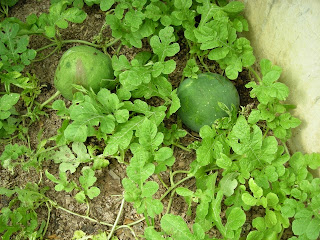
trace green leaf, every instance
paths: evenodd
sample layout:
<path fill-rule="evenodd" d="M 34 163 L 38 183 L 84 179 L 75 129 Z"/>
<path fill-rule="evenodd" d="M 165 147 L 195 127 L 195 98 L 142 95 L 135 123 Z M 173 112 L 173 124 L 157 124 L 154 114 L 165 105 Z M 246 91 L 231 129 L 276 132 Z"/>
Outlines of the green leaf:
<path fill-rule="evenodd" d="M 240 173 L 232 172 L 234 173 L 229 173 L 224 176 L 220 181 L 220 186 L 222 191 L 224 195 L 228 197 L 232 195 L 233 194 L 235 189 L 238 185 L 238 181 L 236 179 L 239 174 Z"/>
<path fill-rule="evenodd" d="M 199 67 L 195 59 L 193 58 L 192 58 L 188 60 L 185 67 L 183 71 L 183 75 L 186 77 L 197 78 L 197 76 L 199 72 Z"/>
<path fill-rule="evenodd" d="M 169 26 L 159 31 L 159 36 L 155 36 L 151 37 L 150 42 L 150 44 L 152 48 L 154 53 L 159 56 L 159 61 L 162 62 L 167 57 L 171 57 L 175 55 L 175 54 L 179 52 L 180 48 L 178 43 L 171 43 L 175 41 L 175 38 L 173 34 L 174 30 L 173 27 Z"/>
<path fill-rule="evenodd" d="M 192 5 L 192 0 L 174 0 L 174 5 L 177 9 L 181 9 L 185 8 L 189 9 Z"/>
<path fill-rule="evenodd" d="M 141 205 L 141 200 L 140 196 L 141 194 L 141 190 L 137 188 L 136 183 L 135 183 L 131 180 L 127 178 L 125 178 L 122 180 L 122 184 L 125 190 L 124 197 L 127 202 L 135 202 L 135 204 L 140 205 Z"/>
<path fill-rule="evenodd" d="M 279 199 L 277 195 L 275 193 L 269 192 L 266 197 L 267 198 L 267 202 L 268 206 L 273 207 L 271 208 L 276 208 L 277 204 L 279 203 Z"/>
<path fill-rule="evenodd" d="M 200 225 L 202 224 L 196 223 L 193 226 L 193 231 L 196 239 L 205 239 L 205 231 L 204 231 L 202 226 Z"/>
<path fill-rule="evenodd" d="M 186 188 L 182 187 L 178 187 L 177 189 L 176 187 L 176 193 L 182 196 L 186 197 L 190 197 L 194 195 L 194 194 L 195 193 L 190 190 Z"/>
<path fill-rule="evenodd" d="M 156 150 L 154 157 L 155 161 L 160 162 L 164 161 L 172 157 L 173 155 L 173 150 L 171 148 L 167 147 L 161 147 L 157 152 Z"/>
<path fill-rule="evenodd" d="M 64 190 L 67 192 L 71 192 L 76 186 L 77 185 L 73 182 L 70 182 L 68 181 L 66 173 L 60 171 L 59 175 L 60 179 L 57 179 L 54 175 L 50 174 L 46 169 L 45 175 L 46 175 L 48 179 L 57 184 L 55 187 L 56 192 L 57 191 L 61 191 Z"/>
<path fill-rule="evenodd" d="M 143 183 L 154 173 L 155 167 L 154 165 L 150 163 L 146 163 L 147 157 L 148 156 L 144 155 L 135 154 L 135 155 L 131 160 L 130 164 L 127 168 L 127 174 L 129 178 L 140 186 L 143 186 Z"/>
<path fill-rule="evenodd" d="M 283 101 L 288 97 L 289 91 L 288 87 L 282 83 L 276 82 L 280 76 L 282 69 L 277 66 L 273 66 L 269 60 L 264 59 L 260 61 L 261 71 L 263 76 L 262 81 L 259 85 L 249 83 L 245 86 L 254 88 L 250 91 L 250 96 L 253 98 L 257 97 L 258 101 L 263 104 L 267 105 L 269 103 L 273 103 L 276 101 Z"/>
<path fill-rule="evenodd" d="M 227 4 L 227 5 L 222 8 L 225 11 L 229 13 L 238 13 L 243 11 L 244 7 L 244 3 L 238 1 L 234 1 Z"/>
<path fill-rule="evenodd" d="M 100 132 L 102 136 L 106 136 L 104 134 L 112 133 L 115 127 L 115 117 L 109 113 L 117 108 L 119 101 L 116 95 L 111 93 L 105 89 L 100 91 L 97 96 L 98 101 L 106 103 L 110 103 L 109 108 L 102 108 L 101 106 L 93 97 L 85 96 L 83 101 L 77 104 L 75 102 L 70 108 L 70 117 L 73 122 L 68 125 L 64 133 L 66 139 L 70 141 L 79 142 L 84 142 L 87 138 L 87 137 L 92 135 L 94 131 L 94 128 L 100 125 L 98 132 Z M 105 97 L 100 97 L 104 94 L 105 92 Z M 110 104 L 112 107 L 111 109 Z"/>
<path fill-rule="evenodd" d="M 6 94 L 1 97 L 0 100 L 0 112 L 5 111 L 7 111 L 11 109 L 18 101 L 20 97 L 20 94 L 14 93 L 9 93 L 11 94 Z"/>
<path fill-rule="evenodd" d="M 146 228 L 145 227 L 144 236 L 147 240 L 163 240 L 166 239 L 162 237 L 161 233 L 157 232 L 154 228 L 153 226 L 150 226 Z"/>
<path fill-rule="evenodd" d="M 15 166 L 20 165 L 22 164 L 20 160 L 20 158 L 28 154 L 31 151 L 26 146 L 17 144 L 11 145 L 13 144 L 9 144 L 7 145 L 6 145 L 0 157 L 1 164 L 3 168 L 7 169 L 13 173 L 14 171 Z"/>
<path fill-rule="evenodd" d="M 254 218 L 252 222 L 252 226 L 259 230 L 260 231 L 264 231 L 266 229 L 265 220 L 263 217 L 258 217 Z"/>
<path fill-rule="evenodd" d="M 164 68 L 162 72 L 162 73 L 167 74 L 169 74 L 173 72 L 176 68 L 176 62 L 172 59 L 169 60 L 164 62 Z"/>
<path fill-rule="evenodd" d="M 167 117 L 171 116 L 173 113 L 178 112 L 176 111 L 180 108 L 181 104 L 180 106 L 180 100 L 177 95 L 177 89 L 176 89 L 171 92 L 171 94 L 172 102 L 168 112 Z"/>
<path fill-rule="evenodd" d="M 278 220 L 275 212 L 271 210 L 267 209 L 266 210 L 266 214 L 265 218 L 266 224 L 267 226 L 271 227 L 277 224 Z"/>
<path fill-rule="evenodd" d="M 36 55 L 36 51 L 32 49 L 28 49 L 29 41 L 29 36 L 25 35 L 21 36 L 18 35 L 20 28 L 19 23 L 10 23 L 9 21 L 5 21 L 1 23 L 0 40 L 1 38 L 0 45 L 0 59 L 2 63 L 1 68 L 7 72 L 8 74 L 15 71 L 20 72 L 24 69 L 26 65 L 29 65 Z M 6 91 L 10 93 L 10 89 L 6 85 Z M 7 74 L 2 74 L 1 78 Z M 1 83 L 5 80 L 1 79 Z"/>
<path fill-rule="evenodd" d="M 214 138 L 216 136 L 216 132 L 211 128 L 209 126 L 205 125 L 200 130 L 200 136 L 202 139 L 201 146 L 196 150 L 197 158 L 198 163 L 202 166 L 208 165 L 213 159 L 213 154 Z"/>
<path fill-rule="evenodd" d="M 302 218 L 298 219 L 295 219 L 292 223 L 292 230 L 295 235 L 303 235 L 305 233 L 306 229 L 306 219 Z"/>
<path fill-rule="evenodd" d="M 314 239 L 314 240 L 319 238 L 320 234 L 320 220 L 318 219 L 312 219 L 309 223 L 307 228 L 306 230 L 306 234 L 309 240 L 310 239 Z"/>
<path fill-rule="evenodd" d="M 74 173 L 79 165 L 82 163 L 90 161 L 90 156 L 87 152 L 87 150 L 84 144 L 79 142 L 74 142 L 72 145 L 72 152 L 71 149 L 67 146 L 61 146 L 58 151 L 55 151 L 52 155 L 52 159 L 53 159 L 55 163 L 60 163 L 59 170 L 65 172 L 69 170 L 72 173 Z M 76 156 L 72 153 L 74 152 L 77 156 Z"/>
<path fill-rule="evenodd" d="M 133 130 L 134 130 L 144 121 L 144 117 L 138 116 L 134 116 L 136 117 L 131 118 L 128 122 L 121 124 L 118 125 L 115 130 L 115 133 L 108 139 L 106 148 L 104 150 L 104 154 L 105 156 L 112 155 L 118 152 L 118 150 L 124 150 L 128 148 L 131 142 L 131 140 L 133 136 Z"/>
<path fill-rule="evenodd" d="M 311 169 L 318 169 L 316 168 L 320 167 L 320 154 L 318 153 L 312 153 L 310 154 L 306 154 L 305 157 L 306 161 L 308 165 Z"/>
<path fill-rule="evenodd" d="M 218 60 L 222 59 L 226 57 L 230 50 L 228 47 L 222 47 L 218 48 L 215 48 L 211 50 L 208 56 L 211 60 Z"/>
<path fill-rule="evenodd" d="M 81 203 L 85 203 L 86 197 L 84 191 L 81 191 L 77 193 L 74 197 L 75 198 L 77 202 Z"/>
<path fill-rule="evenodd" d="M 255 206 L 257 203 L 257 199 L 250 195 L 250 194 L 246 192 L 242 194 L 241 198 L 244 203 L 249 206 Z"/>
<path fill-rule="evenodd" d="M 136 136 L 139 137 L 139 143 L 143 145 L 144 146 L 151 147 L 152 149 L 156 149 L 163 141 L 163 134 L 160 132 L 158 132 L 156 124 L 147 118 L 146 117 L 142 124 L 139 125 L 136 130 Z"/>
<path fill-rule="evenodd" d="M 97 157 L 95 157 L 94 160 L 92 168 L 94 170 L 100 170 L 106 167 L 110 164 L 109 160 L 102 158 L 99 156 Z"/>
<path fill-rule="evenodd" d="M 100 194 L 100 189 L 97 187 L 92 187 L 88 189 L 87 189 L 86 193 L 90 199 L 92 199 L 96 197 Z"/>
<path fill-rule="evenodd" d="M 249 180 L 249 187 L 253 194 L 255 198 L 261 198 L 263 195 L 263 189 L 257 185 L 253 179 L 251 177 Z"/>
<path fill-rule="evenodd" d="M 161 227 L 166 233 L 170 235 L 176 240 L 194 240 L 194 238 L 191 233 L 187 225 L 181 217 L 179 216 L 173 215 L 171 214 L 167 214 L 163 216 L 161 220 Z"/>
<path fill-rule="evenodd" d="M 57 100 L 53 102 L 52 107 L 55 110 L 57 110 L 56 114 L 59 116 L 69 116 L 69 110 L 66 108 L 65 103 L 63 100 Z"/>
<path fill-rule="evenodd" d="M 227 169 L 230 167 L 231 167 L 232 163 L 232 160 L 226 155 L 222 153 L 219 155 L 222 156 L 218 159 L 217 160 L 216 162 L 218 166 L 222 168 Z"/>
<path fill-rule="evenodd" d="M 114 112 L 121 107 L 120 101 L 117 95 L 113 93 L 112 93 L 107 89 L 103 88 L 98 92 L 97 96 L 97 100 L 104 106 L 104 110 L 106 113 L 110 113 Z M 88 105 L 87 107 L 89 107 Z"/>
<path fill-rule="evenodd" d="M 250 171 L 257 167 L 262 167 L 265 162 L 270 163 L 275 157 L 278 147 L 277 140 L 273 137 L 268 137 L 263 140 L 261 129 L 257 125 L 253 125 L 251 132 L 251 127 L 243 116 L 240 116 L 237 121 L 228 137 L 228 141 L 234 152 L 240 155 L 245 155 L 242 161 L 246 161 L 247 166 L 243 166 L 243 168 L 246 168 Z"/>
<path fill-rule="evenodd" d="M 147 198 L 145 199 L 144 200 L 144 206 L 142 211 L 142 208 L 140 212 L 138 208 L 137 211 L 139 213 L 145 213 L 146 210 L 149 217 L 150 216 L 152 218 L 159 214 L 163 211 L 163 206 L 160 200 L 158 199 Z"/>
<path fill-rule="evenodd" d="M 101 0 L 100 7 L 100 8 L 102 11 L 106 11 L 110 9 L 114 3 L 116 1 L 112 0 Z"/>
<path fill-rule="evenodd" d="M 94 171 L 90 168 L 83 168 L 82 171 L 82 176 L 79 177 L 79 181 L 81 185 L 84 189 L 88 189 L 90 187 L 95 183 L 97 179 L 94 175 Z"/>
<path fill-rule="evenodd" d="M 145 183 L 142 187 L 142 191 L 141 196 L 142 198 L 146 197 L 150 197 L 155 194 L 158 190 L 159 186 L 156 182 L 153 181 L 149 181 Z"/>
<path fill-rule="evenodd" d="M 80 142 L 85 142 L 87 138 L 88 133 L 87 128 L 87 126 L 80 124 L 73 123 L 73 124 L 68 125 L 68 126 L 64 132 L 65 138 L 71 141 Z"/>
<path fill-rule="evenodd" d="M 226 231 L 227 231 L 230 229 L 235 231 L 242 227 L 246 220 L 246 215 L 244 211 L 241 208 L 237 207 L 233 207 L 227 218 Z"/>

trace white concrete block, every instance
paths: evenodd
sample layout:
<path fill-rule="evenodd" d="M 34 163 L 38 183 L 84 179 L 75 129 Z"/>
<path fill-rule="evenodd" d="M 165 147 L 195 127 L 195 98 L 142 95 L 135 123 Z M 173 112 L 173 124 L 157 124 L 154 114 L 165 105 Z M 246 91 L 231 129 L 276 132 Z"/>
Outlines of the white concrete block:
<path fill-rule="evenodd" d="M 303 123 L 293 131 L 293 137 L 289 144 L 291 151 L 301 151 L 305 153 L 320 152 L 320 0 L 242 0 L 245 5 L 245 9 L 244 14 L 249 23 L 249 33 L 247 36 L 251 42 L 257 59 L 266 58 L 270 60 L 275 64 L 283 68 L 283 73 L 280 80 L 289 86 L 290 90 L 290 95 L 287 102 L 298 107 L 293 111 L 293 115 L 301 119 Z M 320 177 L 320 171 L 318 173 Z"/>

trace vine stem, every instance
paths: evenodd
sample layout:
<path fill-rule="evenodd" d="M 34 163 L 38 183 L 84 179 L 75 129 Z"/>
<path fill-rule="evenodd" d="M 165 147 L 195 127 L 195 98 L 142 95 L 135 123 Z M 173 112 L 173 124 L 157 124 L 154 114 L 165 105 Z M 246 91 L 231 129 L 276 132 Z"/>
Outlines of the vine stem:
<path fill-rule="evenodd" d="M 108 236 L 107 239 L 108 240 L 110 240 L 116 229 L 116 227 L 118 223 L 120 218 L 123 211 L 125 200 L 123 197 L 121 204 L 120 209 L 119 211 L 116 219 Z"/>
<path fill-rule="evenodd" d="M 266 138 L 268 131 L 269 133 L 270 128 L 268 126 L 263 136 L 263 139 L 265 139 L 265 136 Z"/>
<path fill-rule="evenodd" d="M 97 48 L 101 48 L 101 46 L 96 44 L 91 43 L 87 41 L 75 39 L 70 39 L 72 40 L 64 40 L 52 43 L 38 49 L 36 49 L 36 52 L 42 51 L 46 49 L 54 46 L 59 46 L 57 45 L 61 46 L 62 44 L 75 43 L 79 43 L 91 46 Z"/>
<path fill-rule="evenodd" d="M 104 46 L 106 48 L 111 47 L 112 46 L 120 40 L 121 40 L 121 38 L 117 38 L 115 39 Z"/>
<path fill-rule="evenodd" d="M 54 208 L 59 209 L 75 216 L 80 217 L 99 224 L 107 226 L 112 227 L 111 231 L 108 236 L 108 240 L 110 240 L 114 232 L 119 229 L 132 226 L 146 220 L 145 216 L 134 222 L 124 225 L 117 226 L 123 210 L 125 201 L 123 197 L 120 208 L 116 219 L 113 225 L 102 221 L 99 221 L 95 219 L 88 216 L 83 215 L 76 213 L 61 206 L 52 200 L 48 198 L 46 198 L 47 202 L 49 202 L 51 206 L 56 207 Z M 179 185 L 184 182 L 191 178 L 195 177 L 193 176 L 189 176 L 182 179 L 176 183 L 171 186 L 161 197 L 159 200 L 161 201 L 173 190 Z"/>
<path fill-rule="evenodd" d="M 115 230 L 117 230 L 123 228 L 128 228 L 129 229 L 136 240 L 140 240 L 136 237 L 136 235 L 133 229 L 128 225 L 122 225 Z M 144 219 L 143 217 L 142 222 Z"/>
<path fill-rule="evenodd" d="M 288 148 L 285 142 L 283 141 L 281 141 L 283 146 L 284 146 L 286 152 L 290 157 L 290 153 Z"/>
<path fill-rule="evenodd" d="M 170 212 L 170 209 L 172 204 L 173 198 L 174 193 L 175 195 L 175 191 L 174 189 L 171 193 L 171 194 L 167 208 L 166 213 L 167 214 L 171 213 Z"/>
<path fill-rule="evenodd" d="M 54 94 L 48 99 L 39 106 L 39 109 L 42 110 L 42 108 L 50 102 L 52 101 L 60 95 L 60 91 L 57 90 L 55 93 L 56 94 Z"/>
<path fill-rule="evenodd" d="M 173 146 L 175 146 L 179 148 L 188 152 L 191 152 L 192 150 L 187 148 L 187 147 L 184 146 L 178 143 L 173 143 Z"/>
<path fill-rule="evenodd" d="M 191 178 L 195 177 L 193 176 L 189 176 L 185 178 L 184 178 L 173 185 L 163 194 L 159 200 L 161 201 L 174 189 L 179 185 L 184 182 Z M 116 227 L 116 230 L 127 227 L 129 226 L 129 227 L 139 223 L 145 220 L 145 217 L 142 217 L 142 218 L 134 222 L 124 225 L 123 225 Z"/>
<path fill-rule="evenodd" d="M 169 188 L 165 183 L 159 173 L 157 174 L 158 178 L 165 188 L 168 189 Z"/>
<path fill-rule="evenodd" d="M 116 226 L 116 230 L 127 227 L 129 226 L 129 227 L 137 224 L 145 220 L 145 217 L 142 217 L 142 218 L 136 221 L 129 223 L 125 225 L 121 225 L 117 227 Z"/>
<path fill-rule="evenodd" d="M 51 216 L 52 205 L 51 202 L 45 202 L 46 205 L 48 210 L 48 214 L 46 223 L 45 227 L 43 231 L 43 235 L 45 235 L 47 231 L 49 224 Z M 50 203 L 50 207 L 49 205 Z"/>
<path fill-rule="evenodd" d="M 195 176 L 190 176 L 186 177 L 182 179 L 173 185 L 163 194 L 159 200 L 161 201 L 174 189 L 179 185 L 184 182 L 194 177 Z"/>
<path fill-rule="evenodd" d="M 262 83 L 262 80 L 255 70 L 250 66 L 249 68 L 248 66 L 249 71 L 253 73 L 256 78 L 257 78 L 260 83 Z"/>
<path fill-rule="evenodd" d="M 208 66 L 206 66 L 208 65 L 204 63 L 203 58 L 202 56 L 198 56 L 198 58 L 200 61 L 200 62 L 202 65 L 206 70 L 206 71 L 210 72 L 210 70 Z"/>
<path fill-rule="evenodd" d="M 99 221 L 88 216 L 85 216 L 71 211 L 61 206 L 49 199 L 47 200 L 56 208 L 64 211 L 71 214 L 88 220 L 99 224 L 111 227 L 113 227 L 113 224 L 111 224 L 101 221 Z"/>

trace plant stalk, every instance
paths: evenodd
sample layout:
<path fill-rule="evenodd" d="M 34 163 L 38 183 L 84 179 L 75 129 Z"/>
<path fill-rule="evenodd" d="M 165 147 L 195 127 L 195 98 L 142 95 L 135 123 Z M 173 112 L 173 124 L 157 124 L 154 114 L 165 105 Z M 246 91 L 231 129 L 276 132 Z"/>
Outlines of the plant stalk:
<path fill-rule="evenodd" d="M 113 235 L 114 231 L 115 232 L 117 224 L 118 224 L 120 218 L 123 211 L 124 203 L 125 203 L 125 199 L 123 197 L 121 204 L 120 209 L 118 213 L 117 217 L 112 227 L 111 231 L 108 235 L 107 240 L 110 240 Z"/>
<path fill-rule="evenodd" d="M 253 73 L 256 78 L 258 79 L 259 83 L 262 83 L 262 80 L 255 70 L 250 66 L 249 68 L 248 66 L 249 71 Z"/>
<path fill-rule="evenodd" d="M 71 214 L 88 220 L 99 224 L 111 227 L 113 227 L 113 224 L 110 224 L 105 222 L 99 221 L 88 216 L 85 216 L 71 211 L 53 202 L 52 202 L 54 207 L 58 209 L 60 209 L 66 212 Z M 51 201 L 53 200 L 48 200 Z"/>
<path fill-rule="evenodd" d="M 50 102 L 52 101 L 60 95 L 60 91 L 56 91 L 55 94 L 54 94 L 48 99 L 40 105 L 39 109 L 42 110 L 42 108 Z"/>

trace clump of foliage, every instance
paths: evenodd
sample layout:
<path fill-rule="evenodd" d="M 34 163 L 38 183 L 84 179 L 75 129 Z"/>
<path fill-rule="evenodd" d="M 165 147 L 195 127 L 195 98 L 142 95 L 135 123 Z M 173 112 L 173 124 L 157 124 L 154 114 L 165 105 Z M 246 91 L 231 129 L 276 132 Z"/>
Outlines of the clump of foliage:
<path fill-rule="evenodd" d="M 94 235 L 87 235 L 82 231 L 75 231 L 73 239 L 116 239 L 115 232 L 122 228 L 128 228 L 136 239 L 280 239 L 285 229 L 292 228 L 293 236 L 289 239 L 318 239 L 320 232 L 320 180 L 312 176 L 307 168 L 315 169 L 320 166 L 320 154 L 289 153 L 286 143 L 291 137 L 291 129 L 297 127 L 301 122 L 288 111 L 293 107 L 282 103 L 289 95 L 289 88 L 278 81 L 282 70 L 265 59 L 260 62 L 260 75 L 252 69 L 255 59 L 250 43 L 245 37 L 238 37 L 238 33 L 248 30 L 248 24 L 241 14 L 244 4 L 236 1 L 179 0 L 169 1 L 151 0 L 52 0 L 48 13 L 32 14 L 23 22 L 16 18 L 5 18 L 0 24 L 1 89 L 0 100 L 0 137 L 5 146 L 0 158 L 1 166 L 10 172 L 15 172 L 18 166 L 27 171 L 33 168 L 39 172 L 39 182 L 27 183 L 25 187 L 0 188 L 0 194 L 10 202 L 0 210 L 0 233 L 3 239 L 44 239 L 50 222 L 50 214 L 53 208 L 111 228 L 107 231 Z M 111 60 L 117 87 L 113 90 L 104 88 L 94 91 L 78 85 L 74 86 L 77 90 L 69 104 L 62 100 L 55 100 L 51 107 L 63 121 L 56 135 L 49 139 L 44 139 L 39 131 L 37 147 L 30 148 L 28 128 L 47 113 L 36 100 L 42 89 L 36 77 L 26 73 L 25 67 L 53 54 L 64 45 L 73 42 L 84 44 L 105 50 L 112 45 L 141 48 L 145 42 L 150 46 L 150 51 L 140 51 L 130 60 L 124 55 L 115 54 Z M 179 141 L 189 133 L 178 121 L 168 126 L 167 119 L 175 120 L 175 114 L 180 107 L 180 100 L 170 81 L 170 74 L 176 70 L 175 56 L 180 52 L 182 41 L 189 50 L 182 77 L 195 78 L 201 71 L 215 72 L 214 64 L 205 64 L 211 61 L 216 62 L 229 79 L 235 80 L 243 69 L 247 68 L 256 78 L 246 85 L 250 92 L 250 96 L 258 101 L 258 106 L 248 113 L 245 108 L 239 112 L 221 105 L 227 115 L 210 125 L 203 126 L 199 133 L 200 139 L 185 147 Z M 124 191 L 118 215 L 114 223 L 107 223 L 90 217 L 91 200 L 100 196 L 96 171 L 107 168 L 111 158 L 126 166 L 127 177 L 122 180 Z M 91 6 L 98 3 L 101 10 L 106 12 L 106 25 L 111 28 L 113 38 L 105 39 L 101 31 L 94 43 L 78 40 L 62 40 L 61 29 L 67 29 L 70 22 L 81 24 L 88 17 L 83 9 L 84 4 Z M 72 193 L 78 204 L 85 204 L 87 211 L 82 215 L 65 208 L 45 195 L 48 190 L 42 178 L 48 178 L 54 185 L 54 191 Z M 187 214 L 195 216 L 191 228 L 182 217 L 171 213 L 172 198 L 176 194 L 183 197 L 189 207 Z M 196 156 L 187 170 L 173 170 L 172 166 L 177 161 L 174 153 L 178 147 L 186 151 L 195 151 Z M 119 221 L 125 202 L 132 204 L 141 217 L 131 224 L 121 225 Z M 51 39 L 53 43 L 36 50 L 29 47 L 29 36 L 35 34 Z M 242 229 L 248 220 L 247 213 L 253 209 L 260 209 L 262 214 L 252 220 L 250 231 L 245 236 Z M 143 236 L 137 236 L 130 226 L 143 221 L 146 225 Z M 42 164 L 45 160 L 59 165 L 57 173 L 43 169 Z M 45 206 L 47 210 L 47 219 L 40 223 L 37 210 Z M 183 184 L 194 178 L 196 183 L 195 188 L 188 188 Z M 55 48 L 48 56 L 41 55 L 42 49 Z M 210 229 L 216 229 L 220 236 L 211 236 Z M 162 172 L 169 175 L 168 182 L 161 178 Z M 158 99 L 159 104 L 153 106 L 151 99 Z M 89 144 L 90 138 L 102 144 Z M 21 105 L 27 107 L 25 112 L 21 113 Z M 77 171 L 81 176 L 75 180 Z M 168 204 L 163 204 L 166 197 Z"/>

